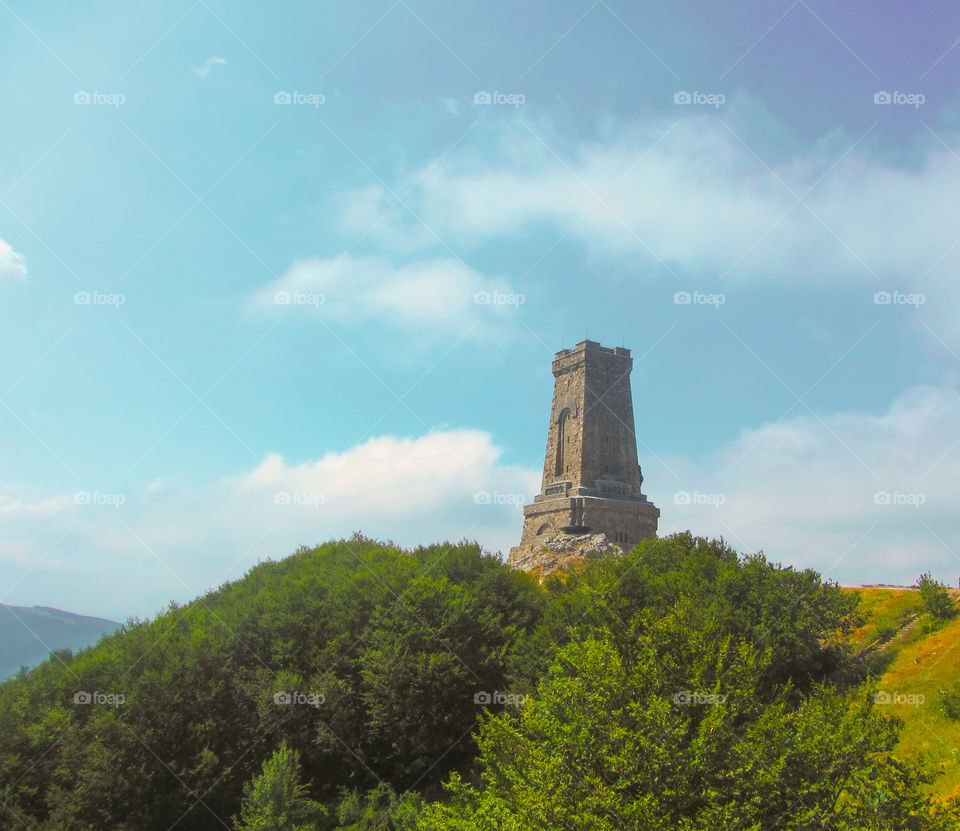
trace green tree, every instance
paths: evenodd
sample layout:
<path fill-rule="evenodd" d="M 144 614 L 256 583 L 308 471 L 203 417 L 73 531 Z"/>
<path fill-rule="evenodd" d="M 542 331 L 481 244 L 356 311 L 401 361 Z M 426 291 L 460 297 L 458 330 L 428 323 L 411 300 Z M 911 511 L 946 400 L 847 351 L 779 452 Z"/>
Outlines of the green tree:
<path fill-rule="evenodd" d="M 399 797 L 387 783 L 380 783 L 377 787 L 364 794 L 354 790 L 344 793 L 337 810 L 338 828 L 344 831 L 414 831 L 422 801 L 418 795 L 411 791 Z"/>
<path fill-rule="evenodd" d="M 315 831 L 317 824 L 327 813 L 322 806 L 306 797 L 307 785 L 301 784 L 300 754 L 283 741 L 270 759 L 264 762 L 262 772 L 244 787 L 244 795 L 239 822 L 235 820 L 239 831 Z"/>
<path fill-rule="evenodd" d="M 932 818 L 931 808 L 921 793 L 922 777 L 890 756 L 898 734 L 896 724 L 874 713 L 868 687 L 841 693 L 826 685 L 817 685 L 797 704 L 785 688 L 773 694 L 763 689 L 771 653 L 698 622 L 689 600 L 661 619 L 647 618 L 630 648 L 610 632 L 572 641 L 558 652 L 549 672 L 517 715 L 506 713 L 489 718 L 479 731 L 479 779 L 472 783 L 453 773 L 448 785 L 452 801 L 428 806 L 421 819 L 420 831 L 518 831 L 537 828 L 563 828 L 572 831 L 631 831 L 750 829 L 916 829 L 953 827 Z"/>
<path fill-rule="evenodd" d="M 937 621 L 943 621 L 956 616 L 956 607 L 946 587 L 943 583 L 932 578 L 930 572 L 922 573 L 916 585 L 920 592 L 925 610 Z"/>
<path fill-rule="evenodd" d="M 782 568 L 759 554 L 740 556 L 722 540 L 709 540 L 681 532 L 670 537 L 649 539 L 622 558 L 603 558 L 565 581 L 549 581 L 546 587 L 550 597 L 541 629 L 524 649 L 530 664 L 551 654 L 551 645 L 564 643 L 588 629 L 608 633 L 617 641 L 626 645 L 636 638 L 639 616 L 669 613 L 676 603 L 694 598 L 693 624 L 714 623 L 719 630 L 771 651 L 771 658 L 765 667 L 761 690 L 772 690 L 789 682 L 798 693 L 836 674 L 851 654 L 845 636 L 857 626 L 856 597 L 843 593 L 837 585 L 823 581 L 816 571 Z"/>

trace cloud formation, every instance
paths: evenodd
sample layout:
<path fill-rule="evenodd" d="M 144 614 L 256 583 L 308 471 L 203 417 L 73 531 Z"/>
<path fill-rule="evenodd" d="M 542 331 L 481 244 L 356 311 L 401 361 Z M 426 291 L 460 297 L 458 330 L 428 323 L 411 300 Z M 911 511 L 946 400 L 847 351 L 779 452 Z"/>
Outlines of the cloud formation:
<path fill-rule="evenodd" d="M 384 257 L 358 257 L 344 253 L 340 258 L 299 260 L 282 276 L 255 294 L 252 305 L 261 310 L 302 310 L 325 319 L 355 323 L 374 320 L 393 328 L 446 337 L 452 334 L 484 335 L 499 321 L 513 320 L 527 298 L 512 291 L 506 280 L 486 277 L 455 258 L 432 258 L 397 264 Z"/>
<path fill-rule="evenodd" d="M 183 601 L 242 573 L 261 558 L 283 558 L 298 546 L 346 536 L 355 531 L 409 545 L 467 538 L 504 553 L 520 538 L 523 505 L 539 490 L 541 470 L 506 464 L 490 433 L 460 428 L 410 437 L 378 436 L 346 449 L 296 463 L 270 453 L 252 469 L 204 486 L 147 487 L 143 493 L 112 494 L 95 491 L 48 496 L 20 487 L 0 491 L 0 583 L 18 585 L 14 600 L 70 606 L 70 597 L 82 596 L 88 605 L 75 611 L 150 614 L 172 597 Z M 884 413 L 842 412 L 827 416 L 793 415 L 778 422 L 757 425 L 703 458 L 681 456 L 658 459 L 641 450 L 648 493 L 662 511 L 660 534 L 689 529 L 699 535 L 722 536 L 744 553 L 763 549 L 771 559 L 818 570 L 844 584 L 883 582 L 910 584 L 925 569 L 953 585 L 960 570 L 960 515 L 960 391 L 951 387 L 917 386 L 904 391 Z"/>
<path fill-rule="evenodd" d="M 0 281 L 7 279 L 14 279 L 21 280 L 25 279 L 27 274 L 26 261 L 24 255 L 14 251 L 10 244 L 0 238 Z"/>
<path fill-rule="evenodd" d="M 224 58 L 217 56 L 209 56 L 201 66 L 196 68 L 193 70 L 195 74 L 202 78 L 207 78 L 214 67 L 220 65 L 224 65 L 228 62 Z"/>
<path fill-rule="evenodd" d="M 867 281 L 893 277 L 913 281 L 930 271 L 931 278 L 951 272 L 960 257 L 960 226 L 952 207 L 960 182 L 960 157 L 951 149 L 949 137 L 930 138 L 925 156 L 914 167 L 894 166 L 879 156 L 869 136 L 831 136 L 828 140 L 772 155 L 767 134 L 783 129 L 764 118 L 749 128 L 736 112 L 639 120 L 612 128 L 596 139 L 572 141 L 545 124 L 502 127 L 493 148 L 463 145 L 399 180 L 393 188 L 413 210 L 394 209 L 370 231 L 387 243 L 404 240 L 430 247 L 438 236 L 474 246 L 492 237 L 516 237 L 544 224 L 584 245 L 596 258 L 632 258 L 639 264 L 689 271 L 705 279 L 756 280 L 828 285 L 851 279 Z M 363 187 L 340 197 L 341 218 L 353 232 L 362 232 L 397 200 L 384 187 Z"/>
<path fill-rule="evenodd" d="M 235 579 L 260 559 L 285 557 L 300 546 L 350 536 L 354 531 L 406 545 L 477 539 L 488 549 L 504 551 L 518 539 L 522 525 L 521 508 L 540 487 L 540 471 L 505 464 L 489 433 L 475 430 L 445 430 L 414 437 L 379 436 L 342 451 L 328 453 L 317 459 L 292 463 L 272 453 L 251 470 L 201 487 L 171 483 L 162 488 L 148 486 L 143 493 L 112 493 L 92 490 L 42 499 L 34 492 L 28 502 L 19 490 L 0 497 L 0 583 L 17 589 L 5 602 L 30 601 L 88 613 L 96 611 L 117 617 L 157 612 L 169 599 L 187 600 L 228 579 Z"/>
<path fill-rule="evenodd" d="M 882 415 L 845 411 L 821 418 L 806 414 L 751 428 L 704 459 L 665 459 L 663 466 L 650 459 L 645 467 L 649 486 L 661 504 L 661 531 L 689 529 L 724 537 L 740 550 L 764 550 L 773 558 L 804 567 L 814 567 L 846 583 L 887 581 L 910 584 L 926 568 L 953 585 L 960 574 L 960 519 L 956 507 L 960 502 L 960 390 L 945 387 L 917 386 L 904 391 Z"/>

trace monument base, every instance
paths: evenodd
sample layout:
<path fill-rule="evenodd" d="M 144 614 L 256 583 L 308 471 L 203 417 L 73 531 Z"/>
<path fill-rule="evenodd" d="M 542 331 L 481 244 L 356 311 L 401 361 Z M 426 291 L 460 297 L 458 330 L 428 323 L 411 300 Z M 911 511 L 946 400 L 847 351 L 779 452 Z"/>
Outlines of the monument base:
<path fill-rule="evenodd" d="M 509 563 L 511 567 L 538 575 L 542 580 L 559 572 L 567 571 L 592 559 L 612 555 L 622 555 L 623 551 L 619 546 L 611 543 L 603 533 L 593 534 L 573 534 L 559 533 L 545 538 L 539 548 L 529 550 L 520 546 L 511 549 Z"/>
<path fill-rule="evenodd" d="M 660 510 L 648 500 L 623 500 L 590 496 L 577 496 L 539 500 L 524 507 L 524 527 L 520 544 L 510 549 L 508 564 L 517 569 L 532 570 L 523 563 L 528 563 L 531 556 L 541 552 L 554 537 L 562 537 L 600 535 L 623 550 L 628 550 L 644 539 L 656 536 Z"/>

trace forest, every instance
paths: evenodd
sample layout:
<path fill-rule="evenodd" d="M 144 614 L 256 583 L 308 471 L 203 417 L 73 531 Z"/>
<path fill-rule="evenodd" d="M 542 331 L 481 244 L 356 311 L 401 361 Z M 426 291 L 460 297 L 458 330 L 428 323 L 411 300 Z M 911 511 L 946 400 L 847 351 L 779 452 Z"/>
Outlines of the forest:
<path fill-rule="evenodd" d="M 929 797 L 930 770 L 893 754 L 902 723 L 875 705 L 876 679 L 848 637 L 860 624 L 856 597 L 812 571 L 780 567 L 761 554 L 741 555 L 724 542 L 681 534 L 645 541 L 632 551 L 547 580 L 507 568 L 499 558 L 466 541 L 409 549 L 357 535 L 258 564 L 244 576 L 182 606 L 173 603 L 153 620 L 132 620 L 88 650 L 54 653 L 44 664 L 0 685 L 0 822 L 5 828 L 50 829 L 331 831 L 335 829 L 576 829 L 946 829 L 960 827 L 960 804 Z"/>

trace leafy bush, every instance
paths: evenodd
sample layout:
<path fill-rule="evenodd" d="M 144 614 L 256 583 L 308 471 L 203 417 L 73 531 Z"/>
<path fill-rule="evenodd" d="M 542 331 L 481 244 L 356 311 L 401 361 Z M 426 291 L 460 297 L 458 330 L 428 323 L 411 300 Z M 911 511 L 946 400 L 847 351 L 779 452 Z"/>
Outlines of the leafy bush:
<path fill-rule="evenodd" d="M 944 584 L 933 579 L 930 573 L 926 572 L 920 576 L 917 583 L 923 602 L 925 611 L 929 613 L 934 620 L 941 621 L 950 619 L 956 615 L 957 609 Z"/>
<path fill-rule="evenodd" d="M 481 726 L 479 780 L 471 784 L 455 773 L 448 784 L 451 802 L 431 804 L 422 817 L 420 831 L 478 831 L 482 829 L 562 828 L 578 831 L 624 828 L 652 831 L 667 828 L 700 829 L 915 829 L 943 827 L 930 819 L 920 776 L 891 757 L 897 733 L 894 723 L 874 712 L 869 690 L 858 688 L 844 694 L 819 684 L 796 706 L 784 688 L 771 695 L 764 682 L 772 654 L 696 620 L 688 600 L 664 618 L 647 619 L 635 644 L 625 645 L 612 631 L 565 645 L 520 713 L 492 716 Z"/>
<path fill-rule="evenodd" d="M 956 687 L 950 690 L 942 688 L 938 689 L 938 697 L 941 710 L 946 717 L 953 720 L 960 720 L 960 688 Z"/>

